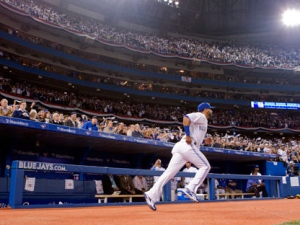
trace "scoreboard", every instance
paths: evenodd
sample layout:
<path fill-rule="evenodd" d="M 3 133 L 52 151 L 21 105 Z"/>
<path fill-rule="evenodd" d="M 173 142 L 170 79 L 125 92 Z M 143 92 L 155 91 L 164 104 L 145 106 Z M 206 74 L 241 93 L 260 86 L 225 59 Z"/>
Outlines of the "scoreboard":
<path fill-rule="evenodd" d="M 265 102 L 251 101 L 251 106 L 252 108 L 269 109 L 279 109 L 296 110 L 300 110 L 300 103 L 293 103 L 275 102 Z"/>

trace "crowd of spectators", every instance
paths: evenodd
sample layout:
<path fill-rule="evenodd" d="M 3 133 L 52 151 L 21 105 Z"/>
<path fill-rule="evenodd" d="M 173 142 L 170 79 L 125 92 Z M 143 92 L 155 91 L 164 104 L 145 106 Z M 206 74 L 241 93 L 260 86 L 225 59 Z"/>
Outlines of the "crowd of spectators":
<path fill-rule="evenodd" d="M 144 82 L 133 81 L 115 78 L 108 75 L 103 77 L 96 75 L 84 73 L 78 73 L 73 70 L 64 68 L 46 63 L 44 63 L 24 57 L 19 56 L 5 51 L 0 51 L 0 57 L 16 62 L 25 66 L 37 68 L 37 69 L 56 73 L 62 75 L 67 76 L 81 80 L 99 83 L 110 84 L 124 87 L 141 91 L 147 91 L 189 96 L 205 98 L 209 98 L 224 99 L 243 100 L 254 101 L 252 100 L 260 101 L 295 102 L 300 101 L 300 98 L 296 96 L 291 96 L 264 94 L 266 93 L 253 94 L 238 92 L 230 92 L 222 90 L 216 91 L 217 90 L 212 91 L 200 89 L 190 89 L 187 87 L 177 87 L 169 85 L 155 84 Z M 105 75 L 106 73 L 104 70 L 103 72 Z"/>
<path fill-rule="evenodd" d="M 65 14 L 53 7 L 35 0 L 0 0 L 4 4 L 8 4 L 25 12 L 32 16 L 57 25 L 69 30 L 89 35 L 96 38 L 100 41 L 121 45 L 133 50 L 137 49 L 162 55 L 183 57 L 200 60 L 206 60 L 212 63 L 230 64 L 266 68 L 295 69 L 299 68 L 300 57 L 299 50 L 290 46 L 280 46 L 258 45 L 228 42 L 212 42 L 203 40 L 166 37 L 113 27 L 101 24 L 97 21 L 81 15 L 71 13 Z M 148 119 L 182 121 L 182 114 L 191 109 L 170 106 L 126 103 L 114 100 L 103 100 L 93 96 L 73 94 L 38 86 L 24 82 L 1 79 L 0 92 L 11 94 L 16 97 L 23 96 L 34 100 L 82 109 L 93 110 L 95 114 L 100 112 Z M 74 112 L 69 115 L 59 112 L 49 112 L 53 109 L 43 109 L 37 110 L 33 104 L 28 112 L 28 119 L 35 121 L 63 125 L 75 126 L 80 129 L 94 129 L 100 132 L 106 132 L 171 142 L 177 142 L 183 134 L 180 127 L 169 127 L 165 128 L 148 126 L 136 123 L 126 125 L 122 122 L 117 122 L 110 118 L 103 119 L 103 121 L 96 117 L 89 118 L 85 115 L 80 116 Z M 210 125 L 223 126 L 280 128 L 287 128 L 300 129 L 300 116 L 259 111 L 251 113 L 242 111 L 215 110 Z M 279 160 L 286 162 L 300 162 L 300 144 L 296 141 L 282 142 L 282 140 L 250 139 L 236 135 L 231 136 L 214 134 L 212 146 L 236 150 L 278 154 Z M 15 102 L 10 105 L 2 98 L 1 105 L 1 115 L 18 117 L 15 111 L 24 106 L 24 102 Z M 116 61 L 115 64 L 151 71 L 157 71 L 160 69 L 150 66 L 141 66 L 127 62 Z M 50 65 L 43 65 L 44 69 L 58 71 L 62 74 L 73 76 L 75 72 L 66 70 Z M 206 79 L 224 79 L 216 75 L 207 75 L 191 73 L 188 75 Z M 177 93 L 191 95 L 195 94 L 189 91 L 177 89 L 164 90 L 164 92 Z M 12 60 L 26 62 L 31 65 L 39 63 L 21 57 L 13 56 Z M 257 79 L 240 81 L 241 77 L 236 77 L 232 80 L 253 83 L 261 83 Z M 206 91 L 203 93 L 196 93 L 195 96 L 211 97 L 214 93 Z M 66 51 L 66 47 L 53 43 L 48 43 L 51 47 Z M 89 75 L 84 78 L 94 81 L 99 78 Z M 121 83 L 121 80 L 113 79 L 105 82 Z M 225 93 L 221 93 L 215 98 L 224 98 Z M 32 38 L 33 43 L 40 44 L 38 39 Z M 160 72 L 176 74 L 174 70 Z M 1 52 L 1 57 L 5 57 L 6 52 Z M 244 98 L 240 96 L 232 98 L 237 99 Z M 73 49 L 67 49 L 73 54 Z M 19 115 L 25 116 L 25 111 Z M 161 87 L 156 87 L 155 92 Z M 99 61 L 105 61 L 104 57 Z M 282 84 L 288 84 L 285 80 Z M 87 122 L 92 123 L 87 126 Z M 5 111 L 4 107 L 8 107 Z"/>
<path fill-rule="evenodd" d="M 1 0 L 2 4 L 8 4 L 24 12 L 33 17 L 38 18 L 46 22 L 51 23 L 66 29 L 88 35 L 101 41 L 127 47 L 129 49 L 156 53 L 162 55 L 191 58 L 189 59 L 205 60 L 214 63 L 240 65 L 252 67 L 288 69 L 298 69 L 300 58 L 299 49 L 294 46 L 285 46 L 261 44 L 240 43 L 231 41 L 212 41 L 188 38 L 177 38 L 161 36 L 156 34 L 144 33 L 123 28 L 113 27 L 103 24 L 98 21 L 85 16 L 69 12 L 67 14 L 60 11 L 59 9 L 42 2 L 34 0 Z"/>
<path fill-rule="evenodd" d="M 296 79 L 290 80 L 283 78 L 278 79 L 278 78 L 261 79 L 260 75 L 253 74 L 249 77 L 238 75 L 232 75 L 226 76 L 217 74 L 213 74 L 203 73 L 195 71 L 183 70 L 176 69 L 163 67 L 159 67 L 152 65 L 148 65 L 118 60 L 119 59 L 110 58 L 81 51 L 62 45 L 58 43 L 51 42 L 37 37 L 32 36 L 17 30 L 11 28 L 1 24 L 1 30 L 5 31 L 13 35 L 15 35 L 33 43 L 53 48 L 57 50 L 63 51 L 69 54 L 73 54 L 90 60 L 94 60 L 103 62 L 122 66 L 136 69 L 160 73 L 176 75 L 187 76 L 195 78 L 204 79 L 218 80 L 225 81 L 238 82 L 256 84 L 286 85 L 299 85 L 300 81 Z M 74 71 L 73 71 L 72 75 L 78 74 Z"/>
<path fill-rule="evenodd" d="M 12 96 L 18 99 L 18 96 L 33 98 L 28 102 L 32 102 L 31 106 L 26 108 L 26 102 L 17 100 L 13 101 L 13 104 L 9 104 L 5 98 L 1 100 L 0 115 L 32 120 L 38 122 L 50 123 L 74 127 L 80 129 L 86 129 L 116 134 L 169 142 L 176 142 L 182 138 L 183 133 L 180 126 L 162 125 L 154 128 L 154 124 L 148 124 L 134 123 L 134 120 L 128 123 L 115 121 L 115 118 L 107 117 L 101 119 L 95 116 L 88 116 L 84 114 L 79 114 L 75 112 L 68 113 L 55 111 L 55 109 L 40 107 L 35 104 L 35 100 L 39 100 L 41 95 L 48 104 L 47 97 L 52 96 L 53 99 L 66 95 L 59 92 L 25 83 L 11 83 L 6 79 L 2 79 L 0 87 L 1 91 L 9 86 L 16 91 Z M 297 163 L 300 159 L 300 143 L 296 140 L 250 138 L 233 133 L 232 135 L 224 134 L 219 132 L 210 134 L 213 138 L 212 147 L 229 149 L 241 151 L 257 152 L 269 154 L 278 154 L 278 160 L 288 163 Z M 240 121 L 253 121 L 266 118 L 267 114 L 262 112 L 256 114 L 239 111 L 228 111 L 215 109 L 213 119 L 208 122 L 212 125 L 224 125 L 229 119 L 232 123 L 238 115 Z M 104 104 L 111 104 L 110 110 L 113 114 L 114 104 L 117 102 L 106 100 L 98 100 Z M 71 103 L 71 105 L 73 100 L 78 98 L 75 96 L 71 96 L 70 100 L 67 95 L 64 104 Z M 270 124 L 275 125 L 270 122 L 276 122 L 281 116 L 274 116 L 269 118 Z M 148 109 L 152 109 L 154 106 L 148 106 Z M 50 96 L 44 96 L 47 92 Z M 216 121 L 222 121 L 223 123 L 219 123 Z M 233 125 L 240 125 L 238 124 L 230 124 Z M 164 106 L 157 106 L 158 108 Z"/>
<path fill-rule="evenodd" d="M 218 134 L 213 135 L 213 142 L 212 147 L 230 149 L 242 151 L 246 151 L 263 153 L 268 154 L 276 154 L 277 156 L 276 161 L 284 162 L 288 169 L 287 173 L 291 173 L 292 170 L 295 164 L 300 162 L 300 142 L 294 139 L 290 140 L 285 140 L 285 137 L 279 138 L 264 139 L 260 137 L 254 138 L 248 138 L 245 136 L 240 135 L 233 132 L 233 135 L 227 135 L 221 136 Z"/>
<path fill-rule="evenodd" d="M 119 116 L 124 116 L 136 118 L 143 118 L 152 119 L 158 121 L 171 121 L 178 122 L 182 121 L 182 115 L 195 109 L 185 106 L 170 106 L 153 103 L 153 104 L 141 102 L 137 103 L 129 100 L 123 101 L 112 99 L 103 99 L 95 93 L 85 94 L 81 94 L 57 90 L 52 89 L 46 86 L 43 86 L 18 80 L 14 81 L 10 79 L 2 78 L 0 81 L 0 91 L 11 95 L 17 98 L 22 96 L 33 100 L 31 101 L 39 101 L 56 105 L 60 105 L 64 107 L 69 107 L 86 110 L 93 111 L 97 114 L 101 113 L 108 114 L 113 114 Z M 292 114 L 268 111 L 257 110 L 250 113 L 246 110 L 231 110 L 215 109 L 213 118 L 208 124 L 216 126 L 232 126 L 254 128 L 254 127 L 273 128 L 283 128 L 300 129 L 300 116 L 296 113 Z"/>
<path fill-rule="evenodd" d="M 120 60 L 121 59 L 112 58 L 101 55 L 94 54 L 76 49 L 57 43 L 53 42 L 33 36 L 23 32 L 4 25 L 0 23 L 0 29 L 10 34 L 21 38 L 32 43 L 55 49 L 56 50 L 62 51 L 68 54 L 76 55 L 83 58 L 93 61 L 101 62 L 144 71 L 151 72 L 173 75 L 176 75 L 200 79 L 225 81 L 255 84 L 282 85 L 300 85 L 300 80 L 296 79 L 289 80 L 284 77 L 279 77 L 278 79 L 278 74 L 272 78 L 273 77 L 268 78 L 259 74 L 252 74 L 246 77 L 241 73 L 224 75 L 187 70 L 177 69 L 168 67 L 161 67 L 153 65 L 143 64 Z M 72 71 L 72 76 L 79 76 L 76 71 Z"/>
<path fill-rule="evenodd" d="M 133 123 L 126 125 L 125 123 L 116 121 L 113 117 L 100 118 L 95 116 L 89 117 L 85 114 L 80 115 L 76 112 L 72 112 L 68 114 L 55 111 L 51 113 L 48 109 L 43 109 L 37 110 L 34 102 L 28 107 L 26 101 L 14 101 L 13 105 L 8 105 L 7 99 L 3 98 L 1 101 L 0 112 L 0 116 L 6 116 L 30 120 L 43 123 L 50 123 L 58 125 L 62 125 L 80 129 L 93 130 L 97 132 L 104 132 L 114 134 L 123 135 L 153 140 L 157 140 L 165 142 L 178 142 L 184 134 L 180 126 L 174 127 L 155 127 L 137 123 Z M 276 138 L 263 139 L 259 137 L 249 138 L 233 132 L 232 136 L 227 133 L 223 134 L 216 132 L 208 135 L 212 137 L 213 140 L 212 144 L 207 146 L 216 148 L 229 149 L 240 151 L 257 152 L 267 154 L 277 154 L 277 159 L 276 160 L 285 162 L 287 165 L 300 162 L 300 141 L 293 139 L 289 140 Z"/>

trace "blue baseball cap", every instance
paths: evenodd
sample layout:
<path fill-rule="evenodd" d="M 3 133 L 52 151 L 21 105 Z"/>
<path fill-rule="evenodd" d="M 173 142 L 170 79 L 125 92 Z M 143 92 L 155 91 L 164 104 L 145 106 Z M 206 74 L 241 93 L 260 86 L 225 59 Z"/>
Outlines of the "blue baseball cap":
<path fill-rule="evenodd" d="M 210 109 L 215 107 L 212 107 L 209 103 L 205 102 L 204 102 L 200 104 L 199 104 L 197 109 L 198 109 L 199 112 L 201 112 L 205 109 Z"/>
<path fill-rule="evenodd" d="M 255 165 L 254 168 L 259 168 L 259 165 Z"/>

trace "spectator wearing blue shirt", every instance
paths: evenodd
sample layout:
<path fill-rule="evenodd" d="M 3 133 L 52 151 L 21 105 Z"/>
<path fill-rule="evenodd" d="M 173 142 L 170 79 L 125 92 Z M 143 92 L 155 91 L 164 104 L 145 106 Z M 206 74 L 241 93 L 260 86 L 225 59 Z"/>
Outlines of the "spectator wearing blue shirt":
<path fill-rule="evenodd" d="M 89 121 L 85 122 L 83 126 L 82 125 L 82 129 L 84 129 L 98 131 L 98 127 L 97 125 L 98 121 L 97 117 L 94 116 L 91 120 L 92 121 Z"/>
<path fill-rule="evenodd" d="M 14 111 L 12 117 L 23 119 L 27 119 L 28 120 L 30 119 L 29 114 L 26 110 L 26 106 L 27 106 L 26 102 L 22 101 L 19 106 L 19 109 Z"/>

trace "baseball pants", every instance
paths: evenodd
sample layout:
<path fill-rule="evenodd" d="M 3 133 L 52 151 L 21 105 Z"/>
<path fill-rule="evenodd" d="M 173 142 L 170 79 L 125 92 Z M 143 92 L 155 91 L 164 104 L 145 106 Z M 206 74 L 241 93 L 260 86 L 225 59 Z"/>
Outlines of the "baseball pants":
<path fill-rule="evenodd" d="M 179 170 L 184 166 L 186 162 L 191 162 L 194 166 L 198 168 L 195 176 L 186 187 L 187 188 L 196 193 L 197 189 L 203 182 L 211 168 L 209 162 L 200 150 L 197 150 L 197 147 L 194 145 L 189 145 L 184 141 L 180 141 L 174 145 L 172 152 L 173 155 L 166 170 L 159 178 L 152 188 L 147 192 L 148 196 L 155 202 L 159 201 L 162 191 L 163 186 L 176 175 Z"/>

